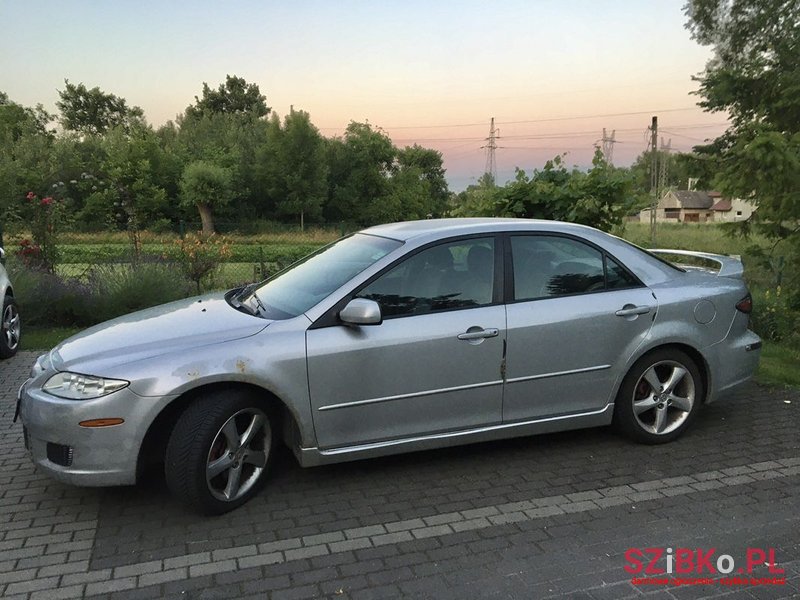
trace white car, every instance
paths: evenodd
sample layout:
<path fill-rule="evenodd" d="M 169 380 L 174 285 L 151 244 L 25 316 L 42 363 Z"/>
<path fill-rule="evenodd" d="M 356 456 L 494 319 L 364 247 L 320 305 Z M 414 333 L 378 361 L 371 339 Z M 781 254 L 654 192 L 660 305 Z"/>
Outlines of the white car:
<path fill-rule="evenodd" d="M 0 299 L 2 299 L 2 312 L 0 312 L 0 359 L 4 358 L 8 358 L 16 354 L 19 345 L 21 333 L 21 324 L 18 309 L 15 301 L 11 284 L 2 262 L 5 256 L 4 250 L 0 247 Z"/>

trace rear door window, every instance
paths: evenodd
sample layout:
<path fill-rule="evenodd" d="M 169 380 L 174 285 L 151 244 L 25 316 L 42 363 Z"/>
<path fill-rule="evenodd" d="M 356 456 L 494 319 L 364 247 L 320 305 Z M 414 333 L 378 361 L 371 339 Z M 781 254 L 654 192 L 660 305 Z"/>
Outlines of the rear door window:
<path fill-rule="evenodd" d="M 639 282 L 615 260 L 593 246 L 569 237 L 541 235 L 511 236 L 514 283 L 514 301 L 563 296 L 639 286 Z"/>

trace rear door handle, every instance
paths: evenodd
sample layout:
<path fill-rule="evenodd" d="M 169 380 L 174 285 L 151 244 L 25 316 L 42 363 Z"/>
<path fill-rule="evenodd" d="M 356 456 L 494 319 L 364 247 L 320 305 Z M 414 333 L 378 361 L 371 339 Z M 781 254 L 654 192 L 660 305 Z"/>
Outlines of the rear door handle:
<path fill-rule="evenodd" d="M 616 316 L 625 317 L 630 316 L 641 315 L 649 313 L 651 310 L 651 306 L 636 306 L 627 304 L 621 309 L 616 311 L 615 314 Z"/>
<path fill-rule="evenodd" d="M 499 335 L 499 330 L 496 328 L 489 328 L 477 331 L 473 331 L 460 334 L 456 337 L 460 340 L 473 340 L 486 338 L 495 337 Z"/>

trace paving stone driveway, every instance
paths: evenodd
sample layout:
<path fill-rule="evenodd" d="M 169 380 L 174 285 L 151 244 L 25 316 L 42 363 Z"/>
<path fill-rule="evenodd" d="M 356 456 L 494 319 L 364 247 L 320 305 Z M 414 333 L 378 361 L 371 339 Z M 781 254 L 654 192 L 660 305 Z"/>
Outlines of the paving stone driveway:
<path fill-rule="evenodd" d="M 752 386 L 725 401 L 706 407 L 688 434 L 673 444 L 655 447 L 637 446 L 602 428 L 308 469 L 300 469 L 287 451 L 277 455 L 269 484 L 257 498 L 231 514 L 209 519 L 188 513 L 170 499 L 157 472 L 136 488 L 82 489 L 59 484 L 34 471 L 23 449 L 20 423 L 12 424 L 15 395 L 36 355 L 24 353 L 0 364 L 0 597 L 36 600 L 62 598 L 454 598 L 694 598 L 725 595 L 730 598 L 800 598 L 800 393 Z M 699 548 L 734 557 L 737 570 L 744 565 L 747 548 L 774 548 L 779 576 L 762 565 L 741 585 L 723 585 L 718 574 L 706 585 L 675 585 L 676 573 L 666 582 L 634 582 L 624 568 L 628 548 Z M 758 585 L 756 578 L 784 578 L 784 585 Z"/>

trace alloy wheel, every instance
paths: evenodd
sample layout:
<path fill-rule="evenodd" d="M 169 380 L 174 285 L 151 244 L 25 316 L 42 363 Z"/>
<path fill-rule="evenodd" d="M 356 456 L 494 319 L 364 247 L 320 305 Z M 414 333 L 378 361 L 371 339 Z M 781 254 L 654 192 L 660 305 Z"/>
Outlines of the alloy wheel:
<path fill-rule="evenodd" d="M 654 364 L 644 371 L 634 389 L 633 412 L 638 425 L 647 432 L 658 435 L 669 434 L 681 426 L 687 419 L 696 400 L 696 387 L 693 375 L 688 368 L 676 361 L 666 360 Z"/>
<path fill-rule="evenodd" d="M 271 446 L 271 431 L 266 414 L 257 408 L 247 408 L 237 412 L 227 420 L 217 433 L 210 447 L 206 464 L 206 481 L 210 492 L 215 499 L 225 502 L 233 502 L 246 494 L 261 477 L 266 467 Z"/>
<path fill-rule="evenodd" d="M 2 326 L 2 333 L 5 338 L 5 342 L 8 349 L 13 352 L 17 347 L 19 343 L 21 327 L 19 314 L 16 308 L 13 304 L 8 304 L 3 311 Z"/>

